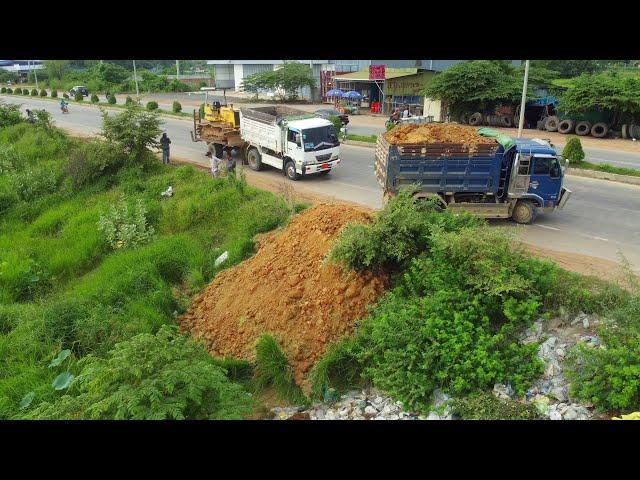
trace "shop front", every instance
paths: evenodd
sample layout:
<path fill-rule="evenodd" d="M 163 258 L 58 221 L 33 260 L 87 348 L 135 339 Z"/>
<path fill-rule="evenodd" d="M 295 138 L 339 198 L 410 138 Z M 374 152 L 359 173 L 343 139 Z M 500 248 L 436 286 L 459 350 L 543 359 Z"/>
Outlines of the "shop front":
<path fill-rule="evenodd" d="M 425 70 L 409 75 L 394 78 L 390 78 L 385 81 L 384 93 L 385 99 L 383 106 L 383 113 L 390 114 L 397 107 L 402 109 L 404 106 L 408 105 L 411 115 L 420 116 L 424 115 L 424 105 L 425 99 L 422 91 L 432 80 L 437 72 Z"/>

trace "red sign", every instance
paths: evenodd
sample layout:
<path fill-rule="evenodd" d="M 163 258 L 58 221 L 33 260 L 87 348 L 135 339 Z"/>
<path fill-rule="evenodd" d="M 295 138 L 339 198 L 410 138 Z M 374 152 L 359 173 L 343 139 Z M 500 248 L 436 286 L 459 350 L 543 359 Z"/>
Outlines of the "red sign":
<path fill-rule="evenodd" d="M 372 80 L 384 80 L 386 71 L 385 70 L 385 65 L 383 64 L 381 65 L 370 65 L 369 68 L 369 79 Z"/>

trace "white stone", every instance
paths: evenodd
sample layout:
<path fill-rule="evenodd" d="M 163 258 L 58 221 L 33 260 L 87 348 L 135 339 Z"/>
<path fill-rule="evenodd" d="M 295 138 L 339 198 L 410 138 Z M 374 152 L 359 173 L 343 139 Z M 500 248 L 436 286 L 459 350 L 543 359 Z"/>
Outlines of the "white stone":
<path fill-rule="evenodd" d="M 372 406 L 370 405 L 369 405 L 365 407 L 364 412 L 365 414 L 372 415 L 376 415 L 378 414 L 378 410 Z"/>

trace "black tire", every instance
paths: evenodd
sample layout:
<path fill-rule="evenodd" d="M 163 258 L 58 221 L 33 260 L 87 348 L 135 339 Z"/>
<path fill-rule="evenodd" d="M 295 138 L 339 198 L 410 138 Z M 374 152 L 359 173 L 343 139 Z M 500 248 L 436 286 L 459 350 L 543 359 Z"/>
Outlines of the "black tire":
<path fill-rule="evenodd" d="M 572 133 L 575 127 L 575 121 L 571 119 L 564 119 L 558 123 L 558 132 L 562 134 L 568 134 Z"/>
<path fill-rule="evenodd" d="M 300 175 L 296 172 L 295 167 L 295 163 L 291 160 L 286 163 L 285 168 L 285 173 L 288 178 L 293 181 L 297 181 L 299 179 Z"/>
<path fill-rule="evenodd" d="M 469 118 L 469 125 L 473 126 L 477 126 L 482 124 L 483 118 L 482 114 L 478 112 L 474 112 Z"/>
<path fill-rule="evenodd" d="M 640 138 L 640 125 L 632 124 L 628 129 L 631 138 L 635 138 L 636 139 Z"/>
<path fill-rule="evenodd" d="M 519 200 L 514 208 L 512 214 L 512 218 L 516 223 L 523 224 L 531 224 L 535 220 L 536 214 L 535 208 L 531 202 L 527 200 Z"/>
<path fill-rule="evenodd" d="M 621 130 L 621 134 L 623 139 L 625 139 L 629 138 L 628 128 L 628 124 L 623 124 Z"/>
<path fill-rule="evenodd" d="M 261 156 L 259 151 L 255 148 L 250 148 L 247 153 L 247 163 L 250 169 L 256 171 L 260 171 L 262 168 Z"/>
<path fill-rule="evenodd" d="M 590 122 L 586 121 L 581 121 L 576 123 L 575 130 L 576 135 L 581 136 L 586 136 L 590 134 L 591 129 L 592 125 Z"/>
<path fill-rule="evenodd" d="M 608 134 L 609 130 L 609 129 L 608 125 L 602 122 L 601 122 L 594 124 L 591 129 L 590 132 L 593 137 L 599 138 L 603 138 Z"/>
<path fill-rule="evenodd" d="M 463 124 L 468 124 L 469 116 L 471 114 L 467 113 L 465 113 L 461 115 L 460 119 L 460 123 Z"/>
<path fill-rule="evenodd" d="M 506 115 L 502 115 L 504 116 L 501 116 L 501 121 L 503 127 L 509 128 L 513 126 L 511 117 Z"/>
<path fill-rule="evenodd" d="M 544 121 L 542 120 L 538 120 L 536 124 L 536 129 L 540 130 L 544 130 Z"/>
<path fill-rule="evenodd" d="M 557 116 L 550 116 L 546 118 L 544 125 L 546 131 L 553 132 L 557 131 L 558 129 L 559 120 Z"/>

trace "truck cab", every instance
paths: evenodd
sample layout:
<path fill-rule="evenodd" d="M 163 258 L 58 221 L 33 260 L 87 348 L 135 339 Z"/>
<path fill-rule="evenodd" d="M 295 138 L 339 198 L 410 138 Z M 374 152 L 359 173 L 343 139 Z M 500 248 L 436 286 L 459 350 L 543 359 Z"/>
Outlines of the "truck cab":
<path fill-rule="evenodd" d="M 507 174 L 509 181 L 505 199 L 513 205 L 512 216 L 519 223 L 531 223 L 539 210 L 548 213 L 564 206 L 572 192 L 563 186 L 564 176 L 559 159 L 555 151 L 548 142 L 538 139 L 514 139 L 515 145 L 505 153 L 507 165 Z M 513 161 L 508 161 L 510 156 Z"/>
<path fill-rule="evenodd" d="M 284 151 L 285 157 L 294 161 L 286 163 L 285 170 L 286 175 L 291 179 L 295 179 L 300 175 L 305 175 L 317 173 L 327 173 L 340 162 L 339 155 L 339 140 L 333 124 L 326 120 L 319 118 L 309 118 L 291 121 L 286 124 L 286 139 Z"/>

